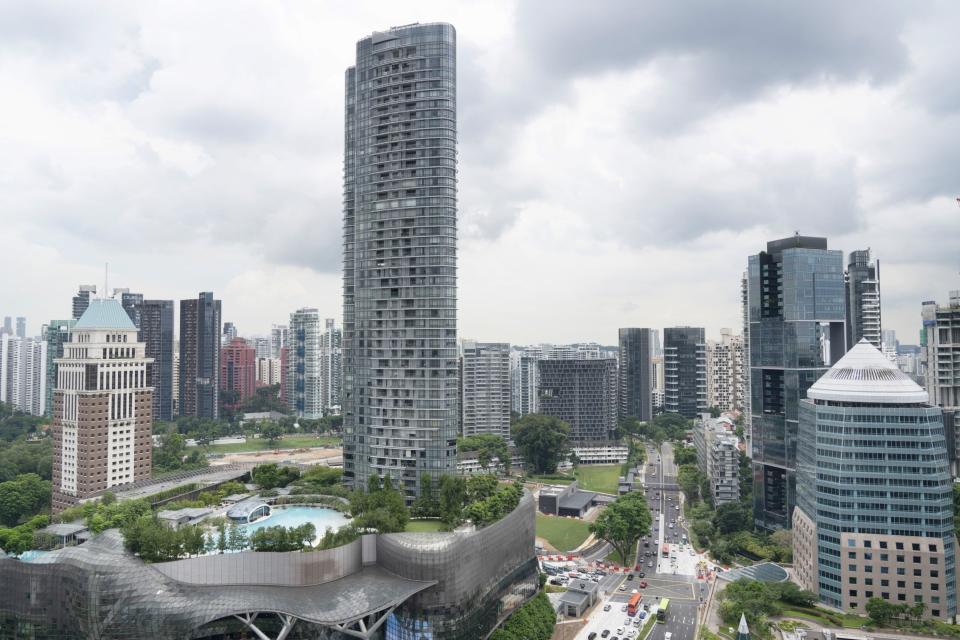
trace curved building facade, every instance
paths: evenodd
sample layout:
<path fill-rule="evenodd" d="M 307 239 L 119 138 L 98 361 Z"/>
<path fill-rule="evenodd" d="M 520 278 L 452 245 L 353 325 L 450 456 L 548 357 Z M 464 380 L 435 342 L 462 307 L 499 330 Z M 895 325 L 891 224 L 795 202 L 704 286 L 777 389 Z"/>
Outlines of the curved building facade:
<path fill-rule="evenodd" d="M 456 33 L 450 24 L 416 24 L 375 33 L 356 44 L 356 64 L 346 71 L 344 190 L 344 306 L 343 353 L 344 481 L 362 487 L 370 475 L 391 476 L 410 500 L 418 494 L 421 474 L 431 475 L 435 486 L 440 476 L 455 473 L 458 412 L 458 358 L 456 336 L 456 230 L 457 226 Z"/>
<path fill-rule="evenodd" d="M 808 389 L 807 398 L 800 402 L 797 462 L 797 506 L 794 513 L 794 560 L 797 576 L 804 587 L 819 595 L 820 601 L 836 608 L 863 614 L 870 598 L 881 598 L 896 604 L 925 603 L 925 616 L 946 620 L 956 616 L 956 542 L 953 519 L 952 488 L 941 409 L 930 405 L 926 393 L 867 341 L 863 339 Z"/>
<path fill-rule="evenodd" d="M 52 552 L 31 563 L 0 555 L 0 637 L 67 638 L 152 638 L 159 640 L 190 638 L 221 638 L 249 627 L 258 637 L 331 638 L 471 640 L 487 637 L 499 621 L 537 592 L 537 570 L 534 549 L 535 510 L 532 498 L 526 491 L 517 508 L 498 522 L 474 532 L 371 535 L 334 549 L 309 552 L 277 553 L 245 552 L 147 564 L 124 550 L 120 534 L 112 529 L 84 544 Z"/>

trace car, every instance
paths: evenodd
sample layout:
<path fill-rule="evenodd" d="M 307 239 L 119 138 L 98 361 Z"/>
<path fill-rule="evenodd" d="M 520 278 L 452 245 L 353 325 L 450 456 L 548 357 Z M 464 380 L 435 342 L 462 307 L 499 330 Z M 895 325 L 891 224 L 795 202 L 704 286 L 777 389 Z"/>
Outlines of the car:
<path fill-rule="evenodd" d="M 653 566 L 652 560 L 651 562 L 648 562 L 647 566 L 648 568 L 652 568 Z"/>
<path fill-rule="evenodd" d="M 608 629 L 604 629 L 601 634 L 602 639 L 603 638 L 607 638 L 610 634 L 610 630 Z"/>
<path fill-rule="evenodd" d="M 620 635 L 623 634 L 624 630 L 623 627 L 620 627 L 616 629 L 616 634 Z"/>
<path fill-rule="evenodd" d="M 587 640 L 593 640 L 597 637 L 597 633 L 596 632 L 592 632 L 588 635 Z"/>
<path fill-rule="evenodd" d="M 618 591 L 622 591 L 620 592 L 626 591 L 626 585 L 621 584 L 618 588 Z"/>
<path fill-rule="evenodd" d="M 632 581 L 634 579 L 634 575 L 631 573 L 632 574 L 628 574 L 627 579 L 628 581 Z"/>
<path fill-rule="evenodd" d="M 626 612 L 627 610 L 627 605 L 623 605 L 621 608 L 621 612 Z"/>
<path fill-rule="evenodd" d="M 672 636 L 672 633 L 670 632 L 666 632 L 664 636 L 664 640 L 671 640 Z"/>
<path fill-rule="evenodd" d="M 563 583 L 562 581 L 557 578 L 554 578 L 550 580 L 550 584 L 557 585 L 562 585 Z"/>
<path fill-rule="evenodd" d="M 638 574 L 639 578 L 644 578 L 645 576 L 645 572 L 641 571 Z"/>
<path fill-rule="evenodd" d="M 642 590 L 642 588 L 646 588 L 648 585 L 648 584 L 645 580 L 641 580 L 638 585 Z"/>
<path fill-rule="evenodd" d="M 603 611 L 607 612 L 611 610 L 611 606 L 609 603 L 605 605 L 604 604 Z"/>
<path fill-rule="evenodd" d="M 631 639 L 635 638 L 639 632 L 635 629 L 628 629 L 626 633 L 626 638 Z"/>
<path fill-rule="evenodd" d="M 638 617 L 638 621 L 640 621 L 644 620 L 647 615 L 647 610 L 649 607 L 649 605 L 644 605 L 644 610 L 639 612 Z"/>

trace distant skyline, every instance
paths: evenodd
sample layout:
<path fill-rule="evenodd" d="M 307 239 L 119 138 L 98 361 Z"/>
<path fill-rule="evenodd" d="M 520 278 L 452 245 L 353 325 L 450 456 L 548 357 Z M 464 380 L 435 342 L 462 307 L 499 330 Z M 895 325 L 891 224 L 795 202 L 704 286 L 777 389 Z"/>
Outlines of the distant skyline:
<path fill-rule="evenodd" d="M 739 286 L 748 255 L 795 231 L 829 238 L 829 246 L 845 253 L 869 247 L 880 262 L 884 325 L 906 343 L 918 343 L 922 300 L 946 301 L 949 289 L 960 289 L 960 180 L 960 88 L 954 76 L 960 45 L 953 31 L 960 9 L 951 3 L 817 2 L 775 7 L 752 1 L 729 4 L 610 1 L 602 11 L 582 2 L 515 1 L 477 3 L 425 1 L 412 6 L 386 2 L 120 5 L 8 4 L 0 30 L 0 82 L 15 87 L 0 108 L 0 226 L 5 240 L 0 263 L 0 316 L 27 316 L 29 336 L 51 319 L 68 317 L 78 283 L 103 285 L 103 262 L 110 262 L 110 285 L 177 302 L 212 290 L 243 335 L 263 334 L 303 306 L 342 322 L 341 229 L 344 70 L 354 58 L 356 41 L 373 31 L 411 22 L 449 21 L 457 27 L 459 46 L 459 337 L 511 344 L 589 342 L 616 345 L 618 327 L 704 326 L 711 338 L 723 327 L 741 331 Z"/>

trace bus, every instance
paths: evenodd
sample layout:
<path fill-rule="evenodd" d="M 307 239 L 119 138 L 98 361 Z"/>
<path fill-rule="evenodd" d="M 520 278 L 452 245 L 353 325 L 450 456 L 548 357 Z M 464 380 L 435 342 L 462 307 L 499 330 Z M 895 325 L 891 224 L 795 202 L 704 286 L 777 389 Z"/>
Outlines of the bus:
<path fill-rule="evenodd" d="M 636 615 L 639 606 L 641 601 L 642 597 L 640 593 L 634 593 L 631 597 L 627 604 L 627 612 L 630 617 Z"/>
<path fill-rule="evenodd" d="M 669 544 L 663 544 L 662 547 L 662 557 L 666 558 L 670 556 L 670 549 Z"/>
<path fill-rule="evenodd" d="M 657 616 L 657 623 L 664 623 L 666 622 L 669 603 L 669 598 L 663 598 L 660 602 L 658 607 Z"/>

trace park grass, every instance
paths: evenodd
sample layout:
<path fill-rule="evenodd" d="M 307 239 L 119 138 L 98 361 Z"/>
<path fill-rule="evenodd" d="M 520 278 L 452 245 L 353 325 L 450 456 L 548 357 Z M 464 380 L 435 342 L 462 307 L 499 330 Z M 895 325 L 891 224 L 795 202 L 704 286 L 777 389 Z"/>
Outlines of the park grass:
<path fill-rule="evenodd" d="M 590 491 L 599 492 L 617 495 L 618 491 L 618 483 L 621 472 L 621 465 L 579 465 L 575 473 L 579 488 L 586 491 Z"/>
<path fill-rule="evenodd" d="M 619 551 L 613 550 L 605 559 L 606 561 L 614 563 L 621 566 L 629 567 L 633 567 L 635 563 L 635 556 L 633 551 L 627 560 L 624 560 L 621 556 Z"/>
<path fill-rule="evenodd" d="M 573 477 L 565 474 L 557 473 L 552 474 L 535 474 L 527 476 L 527 481 L 532 482 L 536 482 L 544 484 L 569 484 L 574 481 Z"/>
<path fill-rule="evenodd" d="M 536 535 L 547 540 L 553 547 L 560 551 L 567 551 L 577 548 L 589 535 L 589 524 L 581 520 L 552 516 L 536 513 Z"/>
<path fill-rule="evenodd" d="M 268 440 L 263 438 L 249 439 L 244 443 L 238 443 L 211 445 L 205 449 L 209 453 L 220 454 L 243 453 L 278 449 L 283 450 L 317 447 L 337 447 L 342 446 L 342 440 L 336 437 L 326 436 L 286 436 L 271 445 Z"/>
<path fill-rule="evenodd" d="M 440 520 L 434 519 L 420 519 L 416 520 L 408 520 L 405 532 L 439 532 L 443 530 L 443 524 Z"/>
<path fill-rule="evenodd" d="M 851 629 L 857 629 L 871 622 L 868 618 L 851 614 L 844 614 L 827 611 L 817 608 L 810 608 L 793 606 L 782 610 L 779 615 L 786 617 L 804 619 L 819 623 L 825 626 L 840 626 Z"/>

